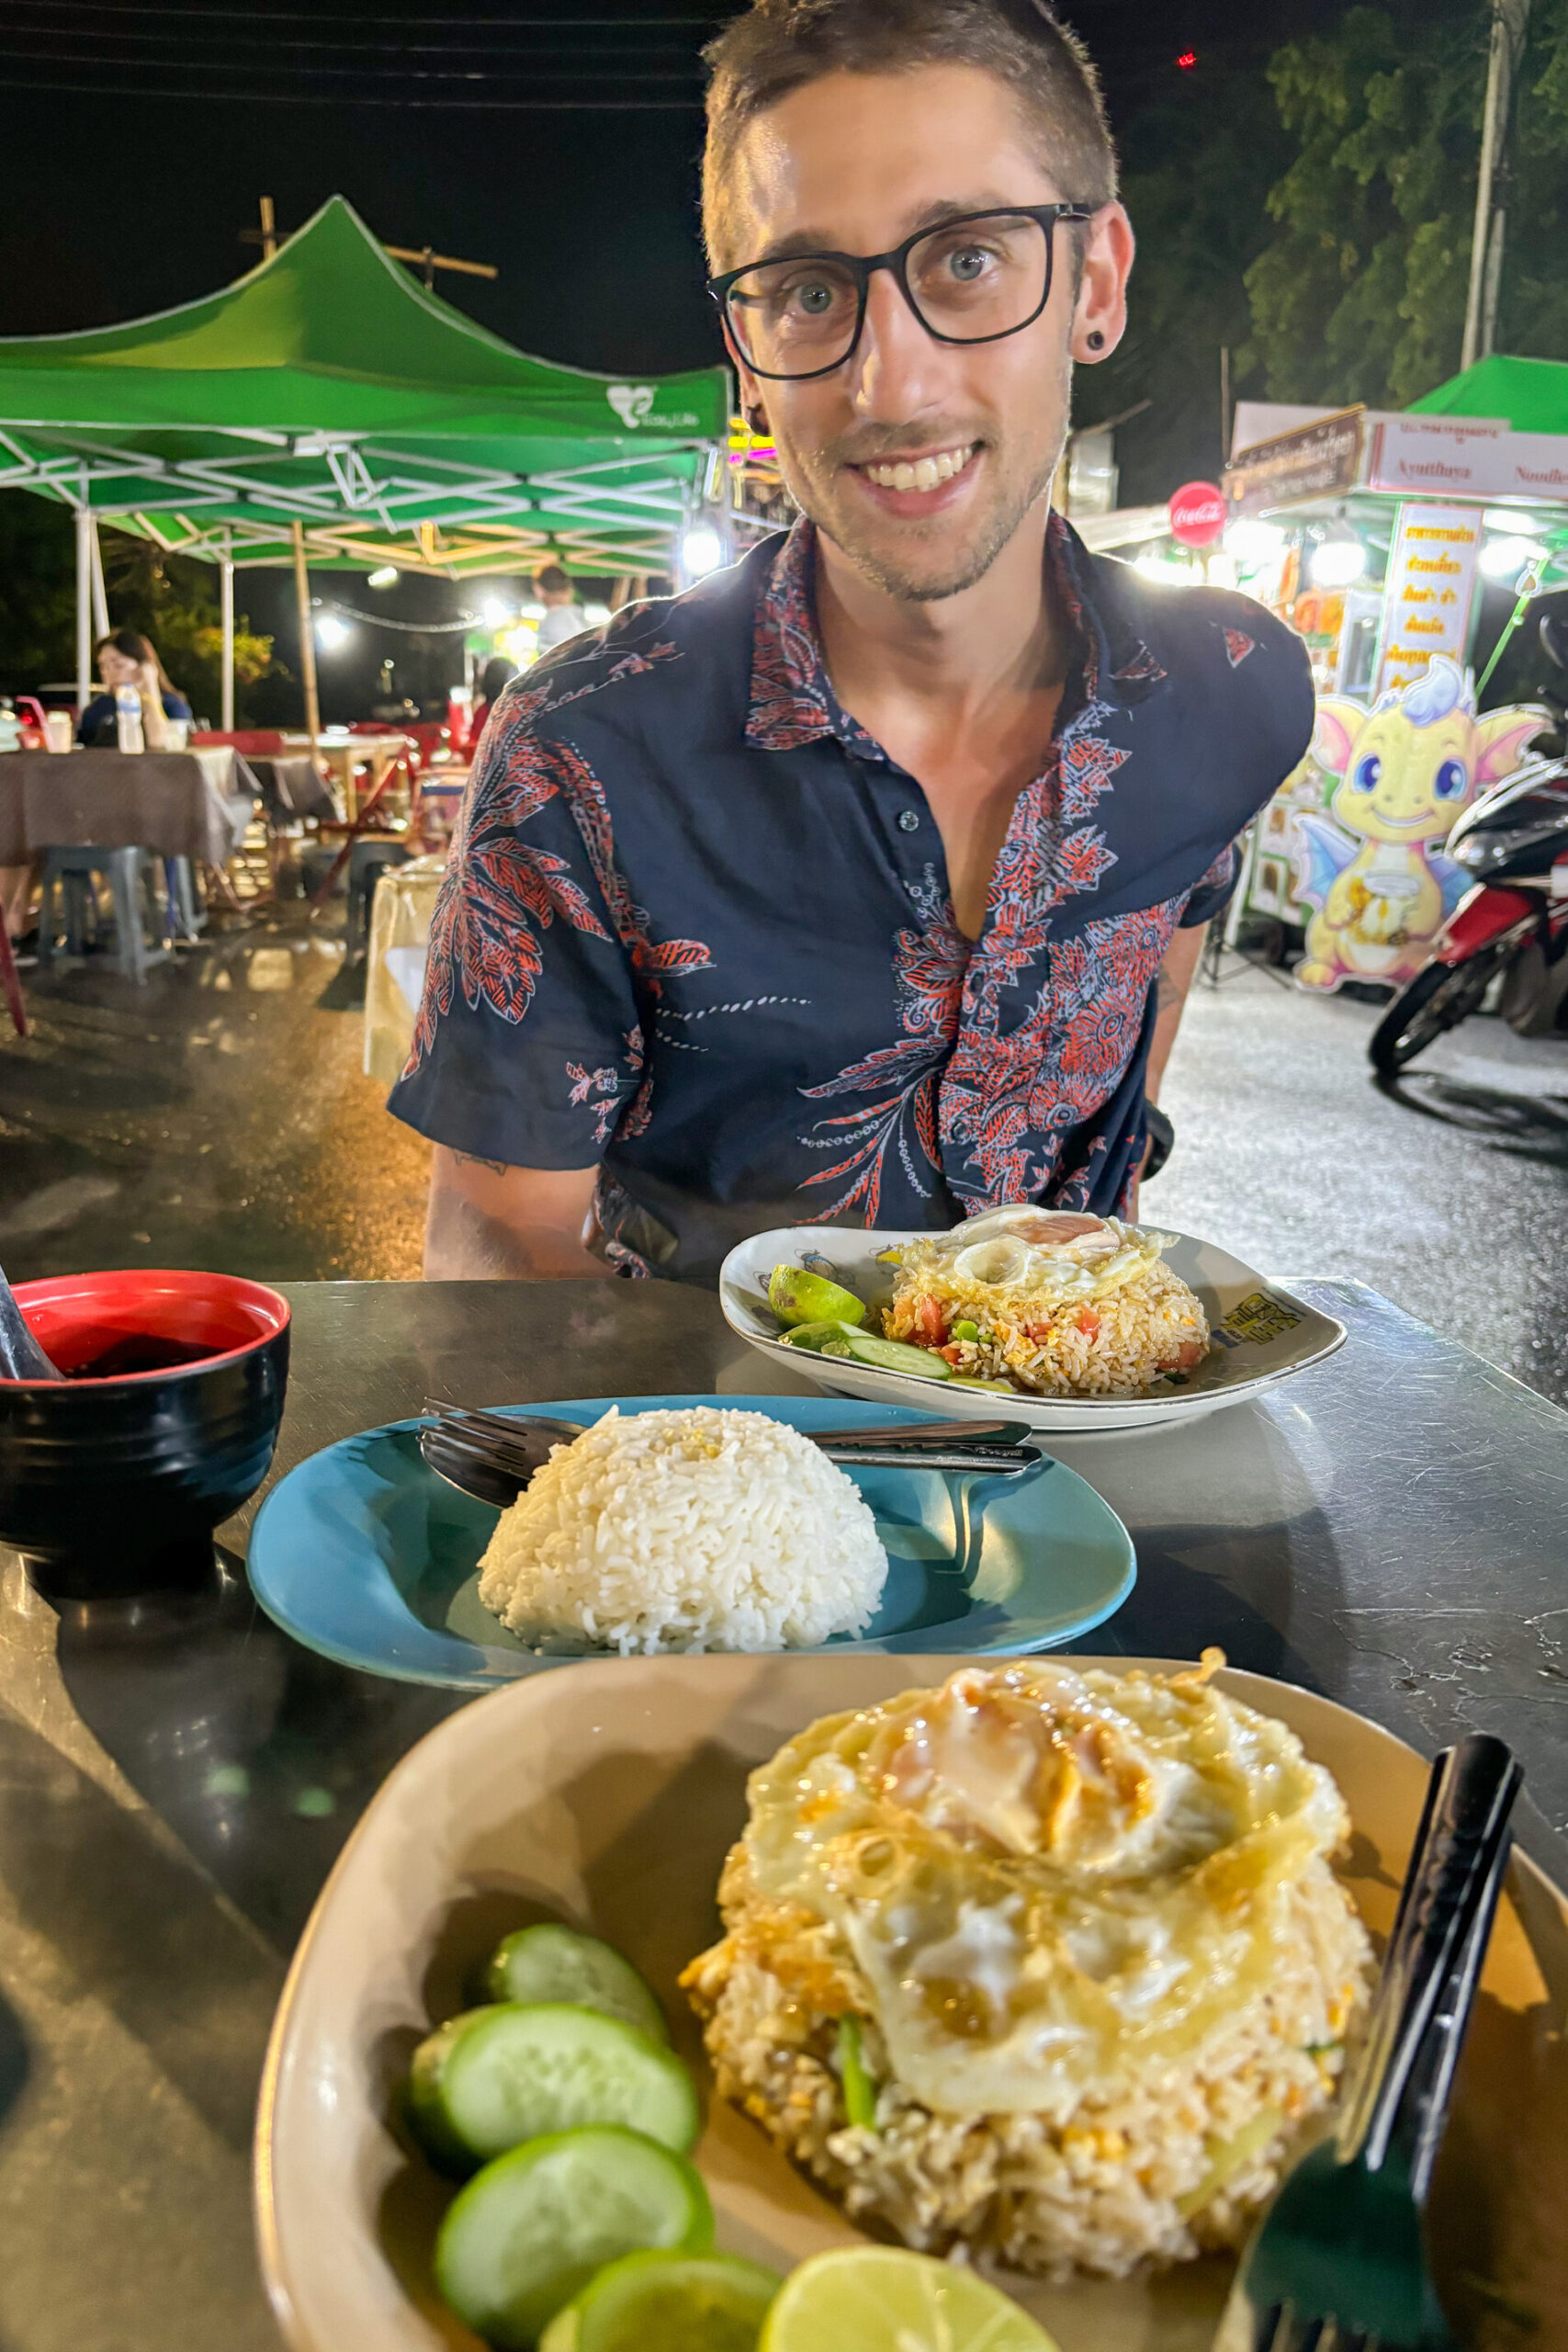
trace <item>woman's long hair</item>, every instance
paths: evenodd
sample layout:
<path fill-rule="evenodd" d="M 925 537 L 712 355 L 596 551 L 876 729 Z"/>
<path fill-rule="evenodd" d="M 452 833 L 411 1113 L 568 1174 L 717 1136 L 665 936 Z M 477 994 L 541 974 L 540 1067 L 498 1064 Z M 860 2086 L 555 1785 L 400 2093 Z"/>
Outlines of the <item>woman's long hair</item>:
<path fill-rule="evenodd" d="M 151 662 L 155 669 L 161 691 L 170 695 L 177 693 L 163 666 L 161 659 L 150 639 L 137 630 L 120 628 L 99 639 L 94 649 L 95 662 L 105 648 L 111 647 L 127 659 L 140 664 Z"/>

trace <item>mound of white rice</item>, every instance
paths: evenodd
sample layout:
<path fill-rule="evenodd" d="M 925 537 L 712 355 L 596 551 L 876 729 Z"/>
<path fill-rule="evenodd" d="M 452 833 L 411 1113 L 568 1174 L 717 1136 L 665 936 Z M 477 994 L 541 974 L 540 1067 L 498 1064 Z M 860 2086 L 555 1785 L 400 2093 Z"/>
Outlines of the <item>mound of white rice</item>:
<path fill-rule="evenodd" d="M 529 1644 L 558 1646 L 563 1637 L 630 1655 L 665 1650 L 752 1652 L 816 1645 L 836 1633 L 859 1634 L 870 1623 L 881 1598 L 888 1564 L 870 1510 L 852 1479 L 800 1432 L 762 1414 L 703 1407 L 621 1417 L 615 1408 L 569 1445 L 558 1447 L 501 1521 L 480 1564 L 479 1600 Z"/>

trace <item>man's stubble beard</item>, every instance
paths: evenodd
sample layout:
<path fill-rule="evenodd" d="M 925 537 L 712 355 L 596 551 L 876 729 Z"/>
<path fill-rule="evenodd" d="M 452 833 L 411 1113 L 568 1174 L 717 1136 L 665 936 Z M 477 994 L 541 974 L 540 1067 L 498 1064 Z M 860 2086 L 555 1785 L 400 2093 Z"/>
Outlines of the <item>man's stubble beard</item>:
<path fill-rule="evenodd" d="M 815 471 L 809 463 L 801 469 L 804 478 L 798 484 L 788 478 L 793 469 L 784 466 L 786 484 L 801 511 L 871 584 L 900 602 L 935 603 L 963 593 L 984 578 L 1054 482 L 1066 444 L 1071 370 L 1070 361 L 1064 370 L 1059 413 L 1064 424 L 1055 456 L 1039 463 L 1032 477 L 1010 492 L 1005 480 L 998 484 L 991 512 L 981 518 L 976 537 L 967 548 L 952 551 L 946 569 L 933 572 L 897 560 L 841 525 L 829 490 L 818 492 Z M 826 450 L 812 455 L 822 462 L 829 483 L 837 477 L 842 458 Z M 939 555 L 942 517 L 934 517 L 930 528 Z M 995 457 L 995 444 L 985 443 L 986 455 Z"/>

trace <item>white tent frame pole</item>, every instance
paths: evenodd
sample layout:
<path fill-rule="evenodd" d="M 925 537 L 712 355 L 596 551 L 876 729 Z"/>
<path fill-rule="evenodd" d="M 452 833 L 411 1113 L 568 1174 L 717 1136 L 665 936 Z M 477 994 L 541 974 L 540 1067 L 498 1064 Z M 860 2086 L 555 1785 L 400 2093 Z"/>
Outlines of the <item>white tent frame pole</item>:
<path fill-rule="evenodd" d="M 109 634 L 110 628 L 100 539 L 96 515 L 89 512 L 91 581 L 95 639 L 100 639 Z"/>
<path fill-rule="evenodd" d="M 321 730 L 321 721 L 313 626 L 302 521 L 296 517 L 291 526 L 293 564 L 299 629 L 301 675 L 311 757 L 315 757 Z"/>
<path fill-rule="evenodd" d="M 74 508 L 75 556 L 76 688 L 79 707 L 85 708 L 90 696 L 91 678 L 92 616 L 91 512 L 85 501 Z"/>
<path fill-rule="evenodd" d="M 227 734 L 234 730 L 234 567 L 231 540 L 226 537 L 220 560 L 220 601 L 221 636 L 220 730 Z"/>

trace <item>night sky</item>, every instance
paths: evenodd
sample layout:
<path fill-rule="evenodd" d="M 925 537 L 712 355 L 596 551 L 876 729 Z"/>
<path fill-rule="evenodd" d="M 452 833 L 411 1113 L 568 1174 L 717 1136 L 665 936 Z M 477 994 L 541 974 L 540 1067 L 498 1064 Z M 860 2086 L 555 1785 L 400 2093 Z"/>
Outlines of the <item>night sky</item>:
<path fill-rule="evenodd" d="M 439 292 L 522 348 L 550 359 L 639 375 L 705 364 L 721 356 L 698 246 L 696 190 L 702 129 L 698 50 L 729 11 L 680 14 L 680 0 L 544 0 L 525 9 L 411 0 L 310 6 L 209 0 L 147 7 L 133 0 L 7 0 L 0 70 L 0 334 L 31 334 L 104 324 L 198 298 L 233 279 L 256 255 L 238 233 L 257 221 L 257 198 L 272 195 L 280 230 L 296 228 L 332 193 L 344 194 L 382 239 L 496 264 L 497 282 L 443 276 Z M 1277 0 L 1240 12 L 1231 0 L 1083 0 L 1070 14 L 1098 59 L 1130 161 L 1140 108 L 1172 93 L 1199 109 L 1224 63 L 1264 57 L 1282 38 L 1338 17 L 1343 0 Z M 287 596 L 271 576 L 250 573 L 241 593 L 259 624 L 292 636 Z M 423 615 L 457 609 L 458 591 L 409 580 L 391 608 Z"/>
<path fill-rule="evenodd" d="M 702 131 L 697 51 L 728 11 L 681 15 L 632 0 L 548 0 L 525 9 L 399 0 L 324 6 L 144 6 L 131 0 L 7 0 L 0 70 L 6 128 L 0 167 L 0 334 L 33 334 L 106 323 L 205 295 L 232 278 L 252 256 L 236 239 L 268 192 L 282 227 L 296 227 L 331 193 L 345 194 L 382 238 L 497 264 L 499 282 L 445 277 L 439 290 L 525 349 L 561 361 L 638 373 L 699 365 L 718 356 L 696 238 L 696 167 Z M 1181 79 L 1201 106 L 1207 60 L 1263 51 L 1302 28 L 1338 17 L 1341 0 L 1274 0 L 1241 12 L 1231 0 L 1086 0 L 1069 12 L 1102 66 L 1114 121 L 1124 126 L 1164 79 Z M 1183 75 L 1175 60 L 1186 51 L 1199 62 Z"/>

